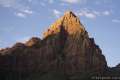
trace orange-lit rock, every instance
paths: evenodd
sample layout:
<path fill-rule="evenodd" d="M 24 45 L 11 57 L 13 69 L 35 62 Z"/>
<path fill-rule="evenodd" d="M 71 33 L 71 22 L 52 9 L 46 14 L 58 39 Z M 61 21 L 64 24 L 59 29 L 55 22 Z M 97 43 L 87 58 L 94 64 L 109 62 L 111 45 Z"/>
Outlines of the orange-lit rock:
<path fill-rule="evenodd" d="M 7 50 L 1 51 L 0 52 L 2 54 L 10 53 L 8 54 L 10 55 L 1 55 L 0 62 L 0 70 L 11 71 L 18 73 L 20 72 L 22 74 L 27 73 L 27 74 L 31 73 L 40 72 L 42 73 L 51 71 L 62 72 L 66 75 L 76 75 L 79 73 L 89 72 L 98 73 L 103 73 L 107 67 L 107 63 L 105 58 L 101 50 L 98 45 L 96 45 L 94 40 L 93 38 L 89 38 L 89 36 L 83 25 L 80 23 L 79 19 L 75 14 L 70 11 L 69 11 L 65 13 L 64 16 L 59 19 L 54 23 L 51 25 L 49 29 L 44 32 L 44 36 L 43 40 L 40 39 L 35 37 L 33 38 L 32 38 L 24 44 L 22 44 L 20 43 L 15 45 L 11 48 Z"/>
<path fill-rule="evenodd" d="M 53 32 L 56 33 L 56 34 L 60 32 L 60 31 L 61 26 L 65 27 L 64 28 L 68 33 L 70 35 L 76 34 L 77 32 L 80 33 L 86 30 L 84 28 L 83 26 L 80 22 L 78 17 L 76 16 L 75 15 L 75 14 L 70 11 L 66 11 L 68 12 L 65 12 L 64 16 L 59 19 L 54 23 L 50 26 L 49 30 L 55 31 Z M 47 35 L 43 36 L 46 37 L 50 35 L 52 35 L 52 33 L 49 33 L 48 29 L 45 33 Z"/>

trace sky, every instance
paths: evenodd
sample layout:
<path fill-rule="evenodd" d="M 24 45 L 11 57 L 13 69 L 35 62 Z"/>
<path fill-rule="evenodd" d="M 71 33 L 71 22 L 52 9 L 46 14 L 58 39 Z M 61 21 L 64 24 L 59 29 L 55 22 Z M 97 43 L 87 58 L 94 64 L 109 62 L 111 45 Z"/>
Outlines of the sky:
<path fill-rule="evenodd" d="M 31 38 L 32 37 L 38 37 L 42 38 L 43 34 L 43 33 L 49 26 L 50 25 L 61 16 L 63 15 L 65 11 L 69 11 L 70 10 L 74 12 L 80 19 L 80 20 L 85 27 L 89 34 L 89 36 L 94 38 L 97 45 L 102 49 L 102 53 L 105 55 L 108 65 L 112 67 L 120 63 L 120 17 L 120 0 L 0 0 L 0 48 L 4 48 L 13 46 L 16 42 L 24 42 Z"/>

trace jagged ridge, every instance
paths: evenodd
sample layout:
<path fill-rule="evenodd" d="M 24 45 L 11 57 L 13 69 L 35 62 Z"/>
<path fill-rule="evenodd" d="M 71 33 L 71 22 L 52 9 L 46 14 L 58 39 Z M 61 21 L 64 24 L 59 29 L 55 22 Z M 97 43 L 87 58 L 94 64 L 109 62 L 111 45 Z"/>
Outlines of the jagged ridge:
<path fill-rule="evenodd" d="M 44 39 L 42 40 L 36 37 L 32 38 L 24 44 L 22 43 L 18 43 L 13 46 L 13 47 L 5 49 L 0 51 L 1 55 L 0 56 L 0 70 L 4 71 L 0 73 L 7 73 L 7 72 L 11 71 L 14 72 L 19 75 L 20 72 L 23 76 L 23 73 L 25 76 L 25 74 L 29 75 L 37 72 L 41 74 L 45 72 L 55 72 L 66 75 L 70 80 L 74 75 L 77 76 L 77 74 L 85 73 L 94 73 L 101 74 L 106 70 L 107 66 L 107 64 L 104 55 L 103 55 L 101 50 L 98 45 L 96 45 L 94 40 L 93 38 L 89 38 L 88 34 L 83 25 L 82 25 L 77 17 L 73 12 L 69 11 L 65 13 L 64 16 L 59 19 L 53 24 L 50 27 L 44 34 Z M 10 74 L 8 73 L 7 75 L 7 78 Z M 6 77 L 6 76 L 3 75 L 3 77 Z M 15 75 L 16 74 L 12 75 L 15 76 Z M 18 76 L 17 76 L 18 78 L 20 77 Z M 75 78 L 71 79 L 74 80 L 74 79 Z"/>

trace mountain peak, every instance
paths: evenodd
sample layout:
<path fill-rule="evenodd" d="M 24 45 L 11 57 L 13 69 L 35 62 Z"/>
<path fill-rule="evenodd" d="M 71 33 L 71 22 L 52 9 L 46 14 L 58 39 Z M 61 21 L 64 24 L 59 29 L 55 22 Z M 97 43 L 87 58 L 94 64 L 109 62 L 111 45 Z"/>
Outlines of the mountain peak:
<path fill-rule="evenodd" d="M 65 15 L 69 15 L 72 16 L 77 17 L 72 11 L 67 11 L 63 14 Z"/>
<path fill-rule="evenodd" d="M 85 30 L 83 26 L 80 22 L 78 17 L 74 15 L 74 13 L 67 11 L 64 15 L 64 16 L 59 19 L 54 23 L 50 26 L 50 27 L 46 32 L 47 34 L 44 39 L 41 39 L 37 37 L 33 37 L 30 39 L 25 43 L 17 43 L 12 47 L 0 50 L 0 76 L 0 80 L 21 80 L 19 79 L 26 80 L 32 80 L 38 78 L 36 79 L 43 80 L 69 80 L 89 80 L 93 79 L 90 77 L 95 76 L 104 76 L 103 73 L 107 76 L 105 73 L 107 69 L 108 69 L 106 60 L 101 50 L 97 44 L 96 46 L 94 39 L 89 37 L 86 30 Z M 86 77 L 88 77 L 91 79 L 86 79 Z M 46 37 L 49 36 L 50 34 L 50 37 Z"/>
<path fill-rule="evenodd" d="M 79 33 L 84 32 L 85 32 L 85 28 L 84 27 L 81 23 L 78 17 L 71 11 L 66 11 L 62 17 L 55 21 L 56 22 L 52 24 L 47 31 L 44 32 L 44 38 L 50 35 L 56 34 L 60 32 L 60 28 L 62 28 L 59 26 L 62 26 L 66 32 L 70 35 L 72 35 L 79 32 Z"/>

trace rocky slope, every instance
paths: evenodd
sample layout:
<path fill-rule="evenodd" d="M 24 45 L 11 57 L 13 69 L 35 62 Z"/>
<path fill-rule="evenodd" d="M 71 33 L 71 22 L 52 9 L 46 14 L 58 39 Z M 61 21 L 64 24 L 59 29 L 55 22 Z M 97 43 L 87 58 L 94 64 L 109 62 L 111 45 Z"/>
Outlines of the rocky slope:
<path fill-rule="evenodd" d="M 107 68 L 107 63 L 103 54 L 102 53 L 102 52 L 98 45 L 96 45 L 94 40 L 93 38 L 89 38 L 89 36 L 83 25 L 81 23 L 76 15 L 70 11 L 69 11 L 65 13 L 64 16 L 59 19 L 49 27 L 50 28 L 43 33 L 44 37 L 42 40 L 36 37 L 31 38 L 31 39 L 24 44 L 22 43 L 16 43 L 13 47 L 0 50 L 0 78 L 6 79 L 7 80 L 11 79 L 14 80 L 19 79 L 21 80 L 26 79 L 29 77 L 32 80 L 32 76 L 35 74 L 39 73 L 40 76 L 44 74 L 51 75 L 53 74 L 54 75 L 64 76 L 64 79 L 62 80 L 80 80 L 77 75 L 80 74 L 80 75 L 85 74 L 93 73 L 94 74 L 103 74 L 106 70 L 108 67 Z M 51 76 L 47 79 L 42 78 L 45 76 L 43 76 L 39 78 L 41 79 L 39 80 L 50 80 L 50 78 L 52 79 L 53 80 L 59 80 L 59 78 L 56 79 L 51 78 Z M 35 80 L 35 78 L 33 79 L 34 80 Z"/>

